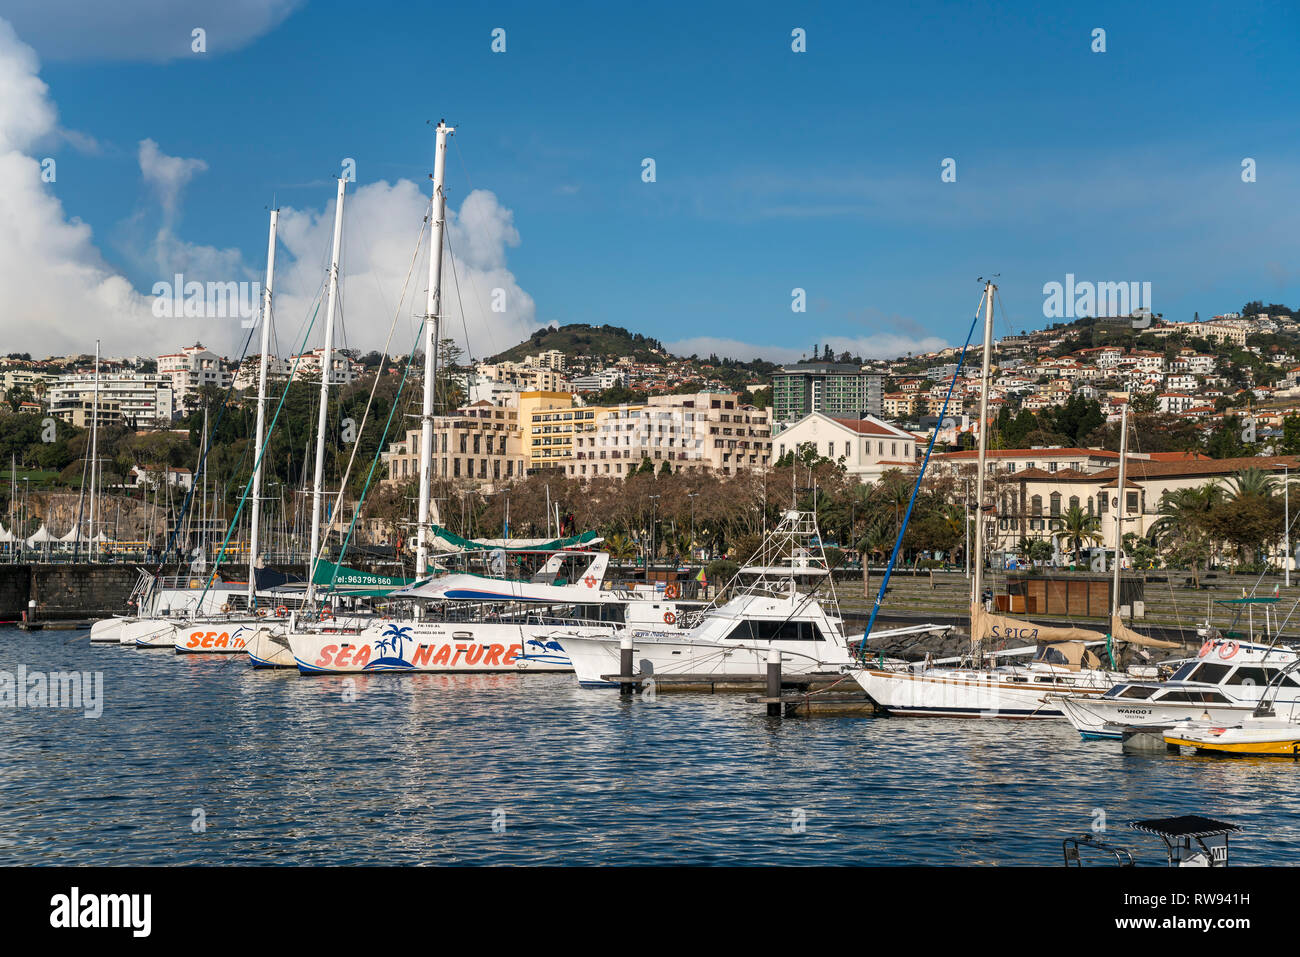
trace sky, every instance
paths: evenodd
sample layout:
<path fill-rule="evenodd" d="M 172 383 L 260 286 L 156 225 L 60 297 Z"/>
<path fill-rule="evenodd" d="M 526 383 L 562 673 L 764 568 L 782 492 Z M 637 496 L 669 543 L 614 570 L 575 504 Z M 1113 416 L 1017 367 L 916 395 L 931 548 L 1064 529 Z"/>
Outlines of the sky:
<path fill-rule="evenodd" d="M 420 248 L 437 120 L 456 126 L 446 164 L 451 255 L 444 270 L 446 327 L 474 357 L 494 354 L 548 323 L 612 323 L 656 338 L 678 352 L 794 361 L 819 344 L 879 358 L 962 343 L 978 303 L 981 277 L 999 276 L 998 335 L 1046 326 L 1044 285 L 1054 281 L 1151 282 L 1153 310 L 1177 321 L 1234 311 L 1250 299 L 1300 306 L 1299 5 L 1291 3 L 994 3 L 442 4 L 324 0 L 0 0 L 0 352 L 89 353 L 100 338 L 105 355 L 155 355 L 196 341 L 239 356 L 250 331 L 239 318 L 159 316 L 156 283 L 264 281 L 269 209 L 281 209 L 275 285 L 277 352 L 319 344 L 323 320 L 306 332 L 327 272 L 336 181 L 347 158 L 356 165 L 346 200 L 339 345 L 408 351 L 425 304 L 427 236 Z"/>

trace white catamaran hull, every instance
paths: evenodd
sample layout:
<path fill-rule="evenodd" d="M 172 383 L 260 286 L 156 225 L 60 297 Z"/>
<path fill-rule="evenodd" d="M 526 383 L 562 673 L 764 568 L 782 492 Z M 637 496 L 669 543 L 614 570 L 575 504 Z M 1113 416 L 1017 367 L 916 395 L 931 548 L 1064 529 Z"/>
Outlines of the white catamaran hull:
<path fill-rule="evenodd" d="M 1102 673 L 1056 678 L 1047 675 L 1037 676 L 1030 671 L 1000 673 L 996 670 L 952 669 L 929 669 L 918 672 L 867 668 L 851 670 L 853 677 L 875 703 L 891 714 L 900 715 L 1014 719 L 1047 719 L 1061 716 L 1060 695 L 1100 696 L 1124 676 Z"/>
<path fill-rule="evenodd" d="M 94 622 L 91 627 L 89 639 L 91 643 L 109 643 L 116 644 L 120 643 L 122 627 L 131 619 L 124 617 L 116 616 L 111 618 L 101 619 Z"/>
<path fill-rule="evenodd" d="M 555 625 L 516 623 L 418 622 L 403 620 L 373 624 L 359 631 L 342 628 L 328 631 L 292 632 L 287 635 L 296 665 L 305 674 L 380 672 L 569 672 L 573 668 L 557 642 L 547 637 Z M 593 632 L 609 633 L 610 628 L 595 628 Z"/>
<path fill-rule="evenodd" d="M 272 623 L 262 622 L 247 641 L 245 649 L 253 666 L 261 668 L 293 668 L 297 666 L 287 639 L 287 620 Z"/>

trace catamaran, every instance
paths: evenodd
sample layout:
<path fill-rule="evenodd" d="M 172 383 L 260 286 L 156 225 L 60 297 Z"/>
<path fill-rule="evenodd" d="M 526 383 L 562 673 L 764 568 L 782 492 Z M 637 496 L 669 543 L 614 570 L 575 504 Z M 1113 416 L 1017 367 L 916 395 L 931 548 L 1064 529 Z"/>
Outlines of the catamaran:
<path fill-rule="evenodd" d="M 861 664 L 850 672 L 875 703 L 890 714 L 976 718 L 1043 719 L 1061 716 L 1060 695 L 1098 697 L 1127 677 L 1126 673 L 1105 668 L 1088 646 L 1107 643 L 1106 634 L 1072 626 L 1046 626 L 997 615 L 986 609 L 983 598 L 984 528 L 983 510 L 989 416 L 988 407 L 993 331 L 993 297 L 997 287 L 987 280 L 981 300 L 984 316 L 975 524 L 970 621 L 971 655 L 952 664 L 942 662 L 902 668 Z M 1112 637 L 1141 645 L 1176 647 L 1173 643 L 1152 640 L 1125 627 L 1118 615 L 1120 555 L 1125 504 L 1126 405 L 1122 415 L 1114 572 L 1110 626 Z M 1029 664 L 1000 664 L 984 650 L 987 642 L 1006 639 L 1027 644 L 1002 655 L 1034 653 Z M 871 615 L 874 623 L 894 561 L 892 557 Z M 897 556 L 906 526 L 904 521 L 893 554 Z M 924 475 L 924 464 L 913 492 L 913 499 Z"/>
<path fill-rule="evenodd" d="M 294 664 L 306 674 L 382 671 L 572 671 L 572 666 L 551 633 L 565 625 L 589 634 L 610 634 L 623 625 L 672 631 L 684 628 L 705 603 L 680 597 L 679 584 L 670 582 L 660 591 L 654 583 L 608 582 L 609 553 L 584 547 L 560 547 L 547 553 L 496 549 L 484 556 L 499 555 L 503 566 L 505 556 L 544 558 L 539 569 L 525 578 L 451 571 L 387 593 L 387 601 L 413 601 L 416 613 L 399 618 L 379 616 L 351 623 L 329 618 L 312 622 L 297 620 L 286 638 Z"/>

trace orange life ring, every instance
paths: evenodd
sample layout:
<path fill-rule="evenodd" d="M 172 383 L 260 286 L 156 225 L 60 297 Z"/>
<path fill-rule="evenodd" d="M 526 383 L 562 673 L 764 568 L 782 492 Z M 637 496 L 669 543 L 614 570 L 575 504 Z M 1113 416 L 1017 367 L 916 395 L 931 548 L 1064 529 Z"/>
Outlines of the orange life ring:
<path fill-rule="evenodd" d="M 1214 639 L 1207 639 L 1200 649 L 1197 657 L 1205 657 L 1212 649 L 1214 645 Z"/>
<path fill-rule="evenodd" d="M 678 597 L 679 593 L 678 586 L 674 583 L 668 583 L 665 588 L 665 598 L 674 599 Z"/>
<path fill-rule="evenodd" d="M 676 617 L 672 610 L 664 613 L 663 619 L 664 623 L 671 625 L 676 623 Z"/>
<path fill-rule="evenodd" d="M 282 605 L 276 608 L 276 617 L 283 617 L 288 614 L 288 610 L 286 606 Z"/>
<path fill-rule="evenodd" d="M 1235 656 L 1239 649 L 1238 643 L 1234 641 L 1230 641 L 1221 646 L 1219 652 L 1219 657 L 1224 660 L 1230 659 Z M 1230 646 L 1231 650 L 1227 650 Z"/>
<path fill-rule="evenodd" d="M 323 607 L 320 612 L 319 616 L 320 620 L 333 619 L 334 615 L 331 609 L 327 607 Z"/>

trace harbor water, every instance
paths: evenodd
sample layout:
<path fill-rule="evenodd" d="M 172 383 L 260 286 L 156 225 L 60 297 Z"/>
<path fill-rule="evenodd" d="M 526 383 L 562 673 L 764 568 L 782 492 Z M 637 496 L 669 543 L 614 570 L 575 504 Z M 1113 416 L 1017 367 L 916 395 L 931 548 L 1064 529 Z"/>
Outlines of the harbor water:
<path fill-rule="evenodd" d="M 87 718 L 82 708 L 16 707 L 11 695 L 0 712 L 0 864 L 125 865 L 240 864 L 608 864 L 1059 865 L 1062 838 L 1103 824 L 1115 842 L 1140 845 L 1124 824 L 1136 818 L 1199 812 L 1244 826 L 1233 845 L 1233 864 L 1280 864 L 1294 861 L 1300 806 L 1299 767 L 1289 761 L 1123 752 L 1117 742 L 1084 742 L 1065 721 L 1014 722 L 835 717 L 772 719 L 739 695 L 663 695 L 621 700 L 615 690 L 580 689 L 570 675 L 373 675 L 322 677 L 252 670 L 243 659 L 90 645 L 85 632 L 27 633 L 0 628 L 0 673 L 86 672 L 102 674 L 102 714 Z"/>

